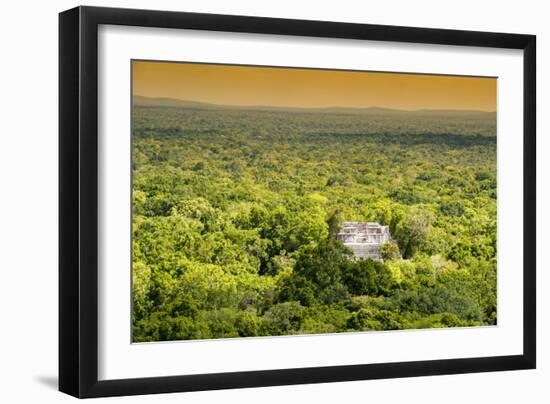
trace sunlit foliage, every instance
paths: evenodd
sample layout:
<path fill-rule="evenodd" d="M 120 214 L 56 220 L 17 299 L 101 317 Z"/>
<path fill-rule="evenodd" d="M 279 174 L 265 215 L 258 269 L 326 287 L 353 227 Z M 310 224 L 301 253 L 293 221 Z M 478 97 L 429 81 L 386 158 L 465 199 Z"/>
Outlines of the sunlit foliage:
<path fill-rule="evenodd" d="M 494 116 L 443 115 L 373 116 L 230 110 L 204 110 L 134 107 L 132 158 L 133 182 L 133 341 L 149 341 L 441 327 L 496 325 L 496 144 Z M 375 221 L 388 226 L 400 250 L 391 244 L 383 247 L 384 262 L 351 260 L 351 252 L 334 238 L 342 221 Z"/>

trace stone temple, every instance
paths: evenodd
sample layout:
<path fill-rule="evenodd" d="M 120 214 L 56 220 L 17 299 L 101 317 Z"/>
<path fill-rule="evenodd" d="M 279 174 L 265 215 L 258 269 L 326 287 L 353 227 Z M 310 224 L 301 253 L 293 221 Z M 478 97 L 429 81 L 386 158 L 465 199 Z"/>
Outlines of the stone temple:
<path fill-rule="evenodd" d="M 384 226 L 374 222 L 344 222 L 340 231 L 337 235 L 337 239 L 354 252 L 355 259 L 365 259 L 370 258 L 376 260 L 382 260 L 382 256 L 378 247 L 387 242 L 395 243 L 391 237 L 388 226 Z"/>

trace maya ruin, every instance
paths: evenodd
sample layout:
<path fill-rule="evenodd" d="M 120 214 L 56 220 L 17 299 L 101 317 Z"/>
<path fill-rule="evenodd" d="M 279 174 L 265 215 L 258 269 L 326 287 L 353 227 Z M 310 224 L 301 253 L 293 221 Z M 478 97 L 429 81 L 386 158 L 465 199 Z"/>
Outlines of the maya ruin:
<path fill-rule="evenodd" d="M 388 242 L 395 243 L 390 234 L 388 226 L 383 226 L 376 222 L 344 222 L 340 231 L 337 235 L 337 239 L 343 243 L 347 247 L 351 249 L 356 259 L 367 259 L 382 260 L 383 258 L 379 248 L 384 244 Z"/>

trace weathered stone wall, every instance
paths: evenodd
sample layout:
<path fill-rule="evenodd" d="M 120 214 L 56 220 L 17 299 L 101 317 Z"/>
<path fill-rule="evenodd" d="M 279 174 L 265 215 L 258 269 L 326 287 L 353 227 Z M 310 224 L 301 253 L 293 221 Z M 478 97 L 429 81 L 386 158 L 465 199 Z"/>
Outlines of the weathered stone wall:
<path fill-rule="evenodd" d="M 388 226 L 383 226 L 375 222 L 344 222 L 340 231 L 337 235 L 337 239 L 353 251 L 355 259 L 365 259 L 369 258 L 377 260 L 383 259 L 378 248 L 383 244 L 387 242 L 393 242 L 389 230 Z"/>

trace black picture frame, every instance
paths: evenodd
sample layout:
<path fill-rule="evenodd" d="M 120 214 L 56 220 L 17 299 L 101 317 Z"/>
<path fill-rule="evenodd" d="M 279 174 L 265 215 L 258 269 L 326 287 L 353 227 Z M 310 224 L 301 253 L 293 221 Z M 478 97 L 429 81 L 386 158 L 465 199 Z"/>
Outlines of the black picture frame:
<path fill-rule="evenodd" d="M 535 368 L 536 364 L 536 184 L 535 139 L 536 103 L 536 37 L 532 35 L 480 32 L 254 17 L 110 8 L 78 7 L 59 14 L 59 390 L 79 398 L 300 384 L 510 370 Z M 523 173 L 524 177 L 523 202 L 523 355 L 506 356 L 288 369 L 98 381 L 98 137 L 98 28 L 100 24 L 201 30 L 398 42 L 516 49 L 523 50 L 524 69 L 523 118 Z"/>

